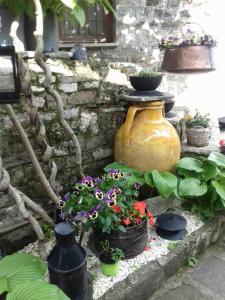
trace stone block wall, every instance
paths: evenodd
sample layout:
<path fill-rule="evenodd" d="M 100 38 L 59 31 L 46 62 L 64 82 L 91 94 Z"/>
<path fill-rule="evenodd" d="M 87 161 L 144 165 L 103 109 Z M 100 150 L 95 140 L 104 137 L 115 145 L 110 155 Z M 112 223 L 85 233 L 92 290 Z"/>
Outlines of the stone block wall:
<path fill-rule="evenodd" d="M 81 145 L 83 157 L 84 170 L 86 174 L 97 175 L 105 164 L 113 160 L 113 147 L 114 137 L 116 130 L 123 120 L 126 113 L 126 105 L 121 105 L 118 101 L 118 94 L 127 89 L 126 83 L 119 85 L 114 84 L 102 75 L 103 69 L 107 76 L 112 72 L 117 70 L 108 66 L 99 66 L 97 71 L 93 71 L 89 65 L 78 64 L 69 60 L 49 59 L 47 61 L 53 73 L 52 83 L 63 99 L 65 112 L 65 117 L 74 131 L 77 135 Z M 47 138 L 48 142 L 53 148 L 53 156 L 58 166 L 58 178 L 60 182 L 64 187 L 75 180 L 75 165 L 74 163 L 75 151 L 69 137 L 65 134 L 58 121 L 55 101 L 49 96 L 45 92 L 41 85 L 43 78 L 43 73 L 31 58 L 29 65 L 32 75 L 32 90 L 35 96 L 36 103 L 42 119 L 47 129 Z M 10 173 L 12 184 L 23 190 L 32 198 L 39 198 L 46 197 L 38 179 L 35 175 L 29 158 L 13 125 L 10 119 L 6 114 L 2 105 L 0 108 L 0 133 L 1 139 L 0 150 L 4 165 Z M 41 154 L 39 149 L 35 142 L 35 128 L 30 124 L 29 115 L 29 107 L 24 98 L 21 98 L 21 104 L 12 105 L 18 117 L 26 131 L 39 158 Z"/>

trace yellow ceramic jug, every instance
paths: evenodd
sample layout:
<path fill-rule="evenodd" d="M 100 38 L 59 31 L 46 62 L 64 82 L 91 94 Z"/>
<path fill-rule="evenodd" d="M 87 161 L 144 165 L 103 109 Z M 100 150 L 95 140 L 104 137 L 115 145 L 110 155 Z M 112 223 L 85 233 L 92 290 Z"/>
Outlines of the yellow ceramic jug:
<path fill-rule="evenodd" d="M 115 141 L 114 156 L 114 161 L 122 162 L 131 167 L 143 171 L 156 169 L 160 171 L 174 171 L 176 163 L 180 158 L 180 139 L 173 125 L 163 118 L 163 101 L 156 101 L 152 102 L 137 103 L 129 108 L 125 123 L 121 126 L 116 135 Z"/>

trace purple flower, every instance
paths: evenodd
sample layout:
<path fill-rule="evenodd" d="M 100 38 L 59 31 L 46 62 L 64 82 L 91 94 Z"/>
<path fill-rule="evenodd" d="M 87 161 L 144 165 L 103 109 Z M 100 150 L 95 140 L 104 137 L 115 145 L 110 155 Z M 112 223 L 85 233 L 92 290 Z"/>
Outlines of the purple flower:
<path fill-rule="evenodd" d="M 109 176 L 116 180 L 120 179 L 120 174 L 121 172 L 115 169 L 111 169 L 108 173 Z"/>
<path fill-rule="evenodd" d="M 97 184 L 101 183 L 102 181 L 99 177 L 95 177 L 97 178 L 94 178 L 94 183 Z"/>
<path fill-rule="evenodd" d="M 85 211 L 80 211 L 75 218 L 81 219 L 82 218 L 88 218 L 89 217 L 89 213 Z"/>
<path fill-rule="evenodd" d="M 70 198 L 70 193 L 68 193 L 63 196 L 63 201 L 65 202 L 69 200 Z"/>
<path fill-rule="evenodd" d="M 187 34 L 193 34 L 195 32 L 189 28 L 187 30 Z"/>
<path fill-rule="evenodd" d="M 107 199 L 110 200 L 116 200 L 117 196 L 116 191 L 116 189 L 111 189 L 107 192 L 106 196 L 107 194 Z"/>
<path fill-rule="evenodd" d="M 95 189 L 95 190 L 94 194 L 97 199 L 99 200 L 103 200 L 103 192 L 99 189 Z"/>
<path fill-rule="evenodd" d="M 80 182 L 81 184 L 86 186 L 90 188 L 94 186 L 92 177 L 91 176 L 87 176 L 83 178 Z"/>
<path fill-rule="evenodd" d="M 112 207 L 112 206 L 116 205 L 116 199 L 109 199 L 111 200 L 106 200 L 106 202 L 108 206 L 108 207 Z"/>
<path fill-rule="evenodd" d="M 137 190 L 139 190 L 141 186 L 139 183 L 134 183 L 133 187 Z"/>

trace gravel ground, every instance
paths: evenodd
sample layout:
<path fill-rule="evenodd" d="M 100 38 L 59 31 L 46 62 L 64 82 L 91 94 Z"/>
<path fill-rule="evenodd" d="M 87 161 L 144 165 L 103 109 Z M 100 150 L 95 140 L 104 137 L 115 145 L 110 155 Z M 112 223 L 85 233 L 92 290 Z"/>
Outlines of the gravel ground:
<path fill-rule="evenodd" d="M 167 254 L 169 252 L 168 247 L 169 241 L 161 238 L 155 233 L 154 228 L 149 228 L 148 236 L 149 234 L 148 244 L 144 252 L 136 257 L 132 259 L 124 260 L 120 262 L 120 271 L 118 275 L 114 277 L 108 277 L 102 274 L 99 268 L 99 263 L 98 259 L 89 249 L 87 250 L 88 258 L 88 269 L 93 277 L 93 299 L 97 299 L 101 296 L 110 288 L 117 282 L 124 280 L 128 275 L 137 269 L 151 261 L 155 260 L 160 257 Z M 187 234 L 189 235 L 198 229 L 203 226 L 203 222 L 196 216 L 188 212 L 178 211 L 182 215 L 187 219 Z M 38 256 L 37 247 L 37 242 L 30 244 L 21 251 L 28 253 L 31 253 Z M 55 243 L 54 238 L 46 243 L 46 245 L 48 252 L 52 249 Z M 85 248 L 87 246 L 88 236 L 89 235 L 85 235 L 82 244 Z"/>

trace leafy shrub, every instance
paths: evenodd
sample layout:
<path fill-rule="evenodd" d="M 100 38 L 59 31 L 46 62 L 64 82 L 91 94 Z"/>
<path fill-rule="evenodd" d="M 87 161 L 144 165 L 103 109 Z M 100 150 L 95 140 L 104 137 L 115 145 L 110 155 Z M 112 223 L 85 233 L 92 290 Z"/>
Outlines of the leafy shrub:
<path fill-rule="evenodd" d="M 207 128 L 209 127 L 209 123 L 210 119 L 209 114 L 207 114 L 201 115 L 199 111 L 195 111 L 197 112 L 192 116 L 190 114 L 186 114 L 184 117 L 184 121 L 187 128 L 192 128 L 198 126 L 205 128 Z"/>
<path fill-rule="evenodd" d="M 150 71 L 152 70 L 146 69 L 144 69 L 142 70 L 138 73 L 139 78 L 140 77 L 151 77 L 160 76 L 161 74 L 161 73 Z"/>

